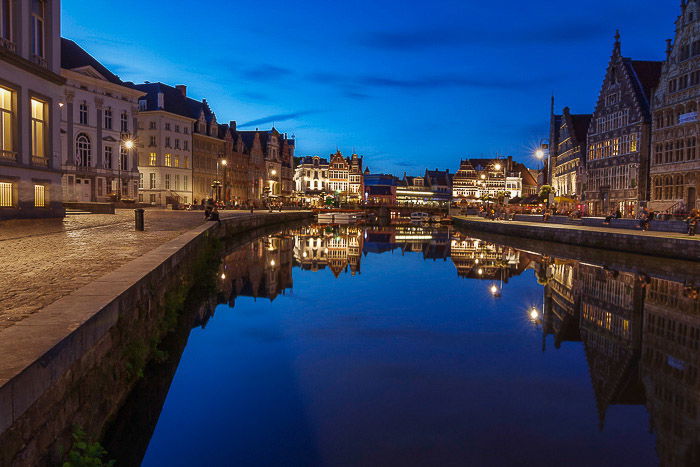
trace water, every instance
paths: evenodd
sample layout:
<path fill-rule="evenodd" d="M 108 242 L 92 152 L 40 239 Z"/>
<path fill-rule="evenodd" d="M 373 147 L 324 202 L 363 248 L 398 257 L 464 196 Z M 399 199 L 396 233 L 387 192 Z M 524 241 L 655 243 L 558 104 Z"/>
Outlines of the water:
<path fill-rule="evenodd" d="M 159 391 L 136 390 L 134 398 L 151 406 L 155 428 L 143 434 L 144 466 L 241 465 L 636 465 L 697 465 L 700 444 L 699 381 L 700 307 L 690 265 L 544 244 L 525 244 L 527 252 L 451 231 L 421 227 L 370 228 L 344 227 L 333 229 L 313 226 L 263 238 L 228 255 L 220 269 L 221 303 L 211 317 L 204 316 L 190 334 L 179 363 L 175 358 L 170 374 L 148 377 L 160 384 Z M 547 249 L 564 252 L 560 258 Z"/>

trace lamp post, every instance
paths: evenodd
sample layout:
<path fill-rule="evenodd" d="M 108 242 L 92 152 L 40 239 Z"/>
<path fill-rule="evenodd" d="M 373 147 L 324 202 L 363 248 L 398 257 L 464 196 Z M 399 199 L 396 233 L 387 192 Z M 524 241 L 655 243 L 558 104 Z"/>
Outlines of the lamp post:
<path fill-rule="evenodd" d="M 122 152 L 120 149 L 119 153 L 118 168 L 118 177 L 119 181 L 118 188 L 117 200 L 121 202 L 122 196 L 122 169 L 123 159 Z M 127 157 L 131 151 L 135 146 L 134 139 L 127 139 L 122 142 L 122 147 L 127 150 Z"/>
<path fill-rule="evenodd" d="M 227 161 L 228 160 L 225 159 L 221 160 L 221 164 L 223 167 L 223 200 L 225 204 L 227 201 L 227 192 L 226 188 L 227 176 Z"/>

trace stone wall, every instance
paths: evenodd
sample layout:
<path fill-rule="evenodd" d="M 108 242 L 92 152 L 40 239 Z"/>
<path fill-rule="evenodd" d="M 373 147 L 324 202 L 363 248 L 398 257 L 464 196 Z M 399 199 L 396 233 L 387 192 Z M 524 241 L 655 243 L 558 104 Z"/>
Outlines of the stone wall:
<path fill-rule="evenodd" d="M 632 232 L 628 233 L 580 228 L 573 226 L 560 226 L 549 224 L 541 226 L 514 222 L 503 222 L 476 220 L 472 220 L 462 217 L 455 217 L 454 225 L 465 231 L 486 232 L 545 241 L 555 242 L 592 248 L 695 261 L 700 260 L 700 240 L 660 235 L 636 234 Z"/>
<path fill-rule="evenodd" d="M 100 439 L 106 426 L 139 379 L 147 363 L 160 355 L 159 343 L 171 329 L 189 293 L 207 284 L 209 274 L 215 274 L 221 241 L 258 228 L 309 218 L 311 213 L 284 213 L 280 214 L 259 214 L 227 220 L 220 226 L 214 223 L 206 224 L 180 236 L 95 282 L 56 302 L 7 330 L 0 345 L 3 360 L 0 364 L 0 465 L 15 466 L 51 465 L 60 462 L 71 445 L 71 436 L 76 426 L 82 427 L 90 439 Z"/>

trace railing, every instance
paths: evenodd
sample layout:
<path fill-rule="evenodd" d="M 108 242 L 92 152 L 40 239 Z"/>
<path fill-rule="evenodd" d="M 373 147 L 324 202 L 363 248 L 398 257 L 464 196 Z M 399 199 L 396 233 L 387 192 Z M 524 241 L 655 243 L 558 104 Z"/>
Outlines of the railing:
<path fill-rule="evenodd" d="M 0 160 L 8 161 L 17 162 L 17 153 L 12 151 L 0 151 Z"/>
<path fill-rule="evenodd" d="M 35 55 L 32 55 L 31 61 L 40 66 L 44 68 L 48 68 L 48 61 L 43 57 L 33 54 Z"/>
<path fill-rule="evenodd" d="M 16 53 L 16 44 L 12 41 L 8 39 L 4 38 L 0 38 L 0 47 Z"/>
<path fill-rule="evenodd" d="M 50 165 L 50 159 L 48 158 L 32 156 L 32 165 L 36 166 L 45 167 L 49 167 Z"/>

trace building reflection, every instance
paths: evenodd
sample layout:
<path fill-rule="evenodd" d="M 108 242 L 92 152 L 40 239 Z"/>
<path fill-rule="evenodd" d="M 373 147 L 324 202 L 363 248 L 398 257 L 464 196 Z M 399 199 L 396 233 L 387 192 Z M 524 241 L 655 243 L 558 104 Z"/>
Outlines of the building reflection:
<path fill-rule="evenodd" d="M 459 232 L 455 232 L 451 238 L 451 256 L 459 277 L 471 279 L 508 282 L 510 278 L 520 275 L 527 269 L 533 266 L 533 256 L 510 247 L 500 245 L 469 237 Z"/>
<path fill-rule="evenodd" d="M 552 338 L 557 348 L 564 342 L 582 342 L 597 406 L 600 429 L 604 430 L 606 413 L 614 405 L 645 405 L 650 417 L 651 429 L 656 436 L 657 451 L 661 465 L 676 466 L 700 465 L 700 380 L 697 375 L 700 364 L 700 304 L 697 287 L 692 283 L 696 278 L 691 277 L 684 282 L 632 272 L 617 271 L 600 266 L 542 256 L 536 268 L 538 279 L 544 287 L 544 314 L 542 321 L 544 338 Z"/>

